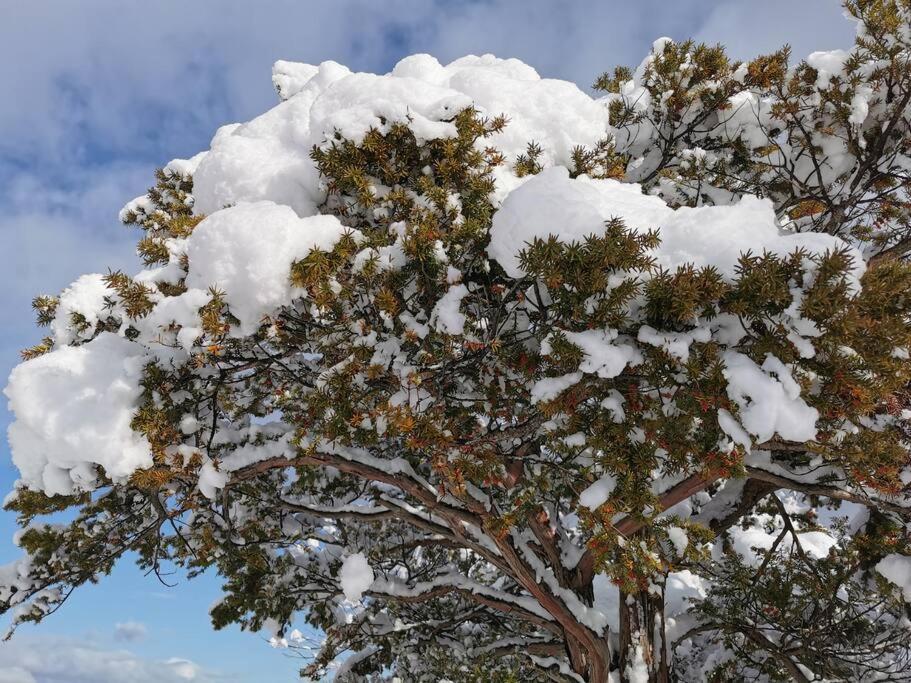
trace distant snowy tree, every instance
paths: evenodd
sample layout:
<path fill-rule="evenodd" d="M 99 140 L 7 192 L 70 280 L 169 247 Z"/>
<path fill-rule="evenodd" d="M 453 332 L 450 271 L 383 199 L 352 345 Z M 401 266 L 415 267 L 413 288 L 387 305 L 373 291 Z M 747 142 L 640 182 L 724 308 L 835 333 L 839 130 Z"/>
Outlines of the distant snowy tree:
<path fill-rule="evenodd" d="M 127 551 L 153 573 L 178 564 L 194 575 L 211 569 L 223 577 L 225 596 L 212 610 L 213 624 L 272 629 L 275 644 L 296 647 L 307 624 L 322 638 L 303 675 L 362 681 L 731 681 L 908 680 L 911 675 L 911 400 L 911 16 L 911 0 L 851 0 L 845 6 L 859 27 L 854 48 L 811 55 L 794 66 L 786 49 L 745 63 L 732 62 L 722 48 L 661 39 L 635 71 L 622 68 L 598 80 L 599 100 L 514 60 L 468 57 L 444 66 L 425 54 L 404 59 L 389 75 L 354 74 L 338 64 L 275 64 L 280 105 L 248 123 L 220 128 L 209 151 L 161 169 L 154 188 L 125 207 L 121 219 L 141 229 L 142 272 L 83 276 L 58 296 L 35 299 L 39 320 L 51 332 L 12 373 L 6 392 L 16 419 L 8 433 L 21 478 L 5 507 L 20 514 L 22 560 L 0 570 L 0 599 L 17 622 L 42 620 L 82 584 L 102 578 Z"/>

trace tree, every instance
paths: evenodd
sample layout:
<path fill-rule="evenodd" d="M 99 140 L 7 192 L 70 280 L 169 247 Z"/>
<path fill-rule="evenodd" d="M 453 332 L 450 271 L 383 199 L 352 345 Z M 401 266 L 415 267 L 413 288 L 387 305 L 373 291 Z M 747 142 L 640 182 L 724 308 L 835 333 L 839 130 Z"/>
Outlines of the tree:
<path fill-rule="evenodd" d="M 141 229 L 142 272 L 83 276 L 60 295 L 35 299 L 38 319 L 52 334 L 25 354 L 6 390 L 17 418 L 8 435 L 22 478 L 5 506 L 20 513 L 22 560 L 3 569 L 0 597 L 16 623 L 49 616 L 79 585 L 100 579 L 127 552 L 156 574 L 173 565 L 224 577 L 224 599 L 212 609 L 213 624 L 272 629 L 281 643 L 295 623 L 307 622 L 326 636 L 303 674 L 317 677 L 342 658 L 338 679 L 430 681 L 908 680 L 911 579 L 911 472 L 908 425 L 911 333 L 911 63 L 911 1 L 855 0 L 844 5 L 859 27 L 852 50 L 818 53 L 791 67 L 788 49 L 744 63 L 732 62 L 721 47 L 661 39 L 635 72 L 621 67 L 597 81 L 606 96 L 595 101 L 568 83 L 545 80 L 514 59 L 466 58 L 444 67 L 428 56 L 408 57 L 388 76 L 353 74 L 338 65 L 276 64 L 273 79 L 283 102 L 248 125 L 220 129 L 209 152 L 164 167 L 147 195 L 127 204 L 121 219 Z"/>

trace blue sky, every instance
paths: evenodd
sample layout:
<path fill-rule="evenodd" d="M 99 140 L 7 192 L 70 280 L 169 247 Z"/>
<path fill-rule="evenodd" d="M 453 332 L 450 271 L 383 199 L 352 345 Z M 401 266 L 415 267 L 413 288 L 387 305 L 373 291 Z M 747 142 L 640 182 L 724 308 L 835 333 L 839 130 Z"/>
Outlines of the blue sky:
<path fill-rule="evenodd" d="M 659 35 L 726 43 L 735 56 L 748 57 L 790 42 L 796 56 L 850 45 L 854 26 L 842 18 L 839 0 L 508 0 L 398 0 L 370 1 L 214 0 L 141 2 L 134 0 L 0 0 L 0 345 L 0 376 L 5 378 L 23 348 L 40 339 L 28 304 L 35 293 L 56 293 L 82 273 L 139 269 L 133 249 L 136 236 L 116 221 L 119 207 L 148 187 L 155 167 L 206 148 L 218 125 L 249 119 L 277 102 L 270 81 L 270 64 L 278 59 L 317 63 L 331 58 L 357 70 L 385 72 L 408 53 L 429 52 L 444 62 L 470 53 L 518 57 L 546 76 L 573 80 L 585 89 L 600 72 L 619 64 L 636 65 Z M 300 663 L 267 646 L 263 635 L 211 631 L 206 611 L 218 594 L 217 576 L 166 588 L 127 564 L 106 581 L 76 594 L 64 608 L 38 628 L 23 629 L 11 643 L 0 643 L 0 683 L 136 683 L 189 680 L 269 683 L 294 680 Z M 17 552 L 10 539 L 15 529 L 13 516 L 0 512 L 0 563 L 12 560 Z M 0 483 L 6 492 L 16 477 L 5 441 L 0 438 Z M 0 428 L 12 419 L 0 403 Z"/>

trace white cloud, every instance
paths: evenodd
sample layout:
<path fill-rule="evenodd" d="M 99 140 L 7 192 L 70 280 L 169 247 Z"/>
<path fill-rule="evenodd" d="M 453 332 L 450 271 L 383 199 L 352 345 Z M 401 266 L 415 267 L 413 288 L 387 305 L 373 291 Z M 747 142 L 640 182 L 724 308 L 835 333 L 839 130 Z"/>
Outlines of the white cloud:
<path fill-rule="evenodd" d="M 0 683 L 37 683 L 33 675 L 24 669 L 17 667 L 10 667 L 8 668 L 0 668 Z"/>
<path fill-rule="evenodd" d="M 109 650 L 90 643 L 67 638 L 44 637 L 42 638 L 19 635 L 0 645 L 0 683 L 187 683 L 213 683 L 224 678 L 206 671 L 190 660 L 174 658 L 163 661 L 142 658 L 126 650 Z"/>
<path fill-rule="evenodd" d="M 115 640 L 130 642 L 136 642 L 145 638 L 148 633 L 148 629 L 143 623 L 134 621 L 129 621 L 121 623 L 116 623 L 114 630 L 114 636 Z"/>

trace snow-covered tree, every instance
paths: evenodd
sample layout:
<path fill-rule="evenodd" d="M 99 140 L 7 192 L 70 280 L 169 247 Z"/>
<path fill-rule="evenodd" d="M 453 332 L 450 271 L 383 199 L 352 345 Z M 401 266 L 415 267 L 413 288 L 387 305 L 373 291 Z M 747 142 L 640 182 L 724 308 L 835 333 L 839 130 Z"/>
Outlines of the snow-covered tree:
<path fill-rule="evenodd" d="M 322 638 L 303 675 L 347 680 L 558 681 L 907 680 L 911 673 L 911 432 L 908 427 L 911 336 L 911 12 L 910 0 L 850 0 L 845 8 L 859 26 L 855 46 L 791 63 L 788 49 L 744 63 L 730 61 L 723 48 L 661 39 L 635 71 L 621 68 L 597 81 L 598 99 L 514 60 L 468 57 L 444 66 L 425 54 L 406 58 L 388 75 L 355 74 L 337 64 L 276 63 L 273 78 L 282 103 L 251 122 L 220 128 L 207 152 L 165 166 L 149 193 L 125 206 L 121 218 L 144 232 L 138 246 L 144 271 L 85 275 L 56 297 L 38 297 L 34 306 L 49 334 L 12 373 L 6 392 L 16 419 L 8 433 L 21 479 L 5 504 L 20 515 L 23 559 L 0 570 L 0 599 L 17 623 L 49 616 L 81 584 L 98 580 L 126 553 L 155 573 L 174 566 L 223 576 L 225 596 L 212 610 L 213 624 L 272 629 L 277 644 L 296 645 L 306 624 Z"/>

